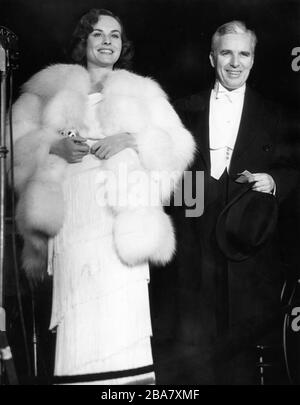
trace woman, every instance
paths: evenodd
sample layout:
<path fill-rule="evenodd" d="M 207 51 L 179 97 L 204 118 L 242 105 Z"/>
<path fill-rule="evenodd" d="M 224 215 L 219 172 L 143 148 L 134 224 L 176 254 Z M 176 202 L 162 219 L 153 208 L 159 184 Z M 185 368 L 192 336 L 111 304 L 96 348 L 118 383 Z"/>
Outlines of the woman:
<path fill-rule="evenodd" d="M 48 270 L 54 277 L 52 318 L 50 327 L 57 329 L 55 376 L 69 376 L 111 372 L 116 374 L 98 376 L 98 384 L 154 383 L 154 373 L 143 367 L 153 365 L 150 341 L 151 327 L 148 293 L 149 261 L 164 263 L 170 260 L 174 251 L 174 239 L 172 225 L 162 208 L 163 202 L 168 199 L 176 182 L 193 158 L 194 139 L 183 127 L 178 117 L 168 102 L 165 94 L 153 80 L 117 68 L 130 60 L 131 48 L 120 19 L 107 10 L 93 9 L 82 17 L 75 31 L 72 56 L 76 64 L 51 66 L 34 75 L 23 87 L 23 93 L 14 105 L 13 116 L 15 147 L 15 182 L 19 197 L 17 219 L 20 231 L 24 237 L 23 264 L 28 274 L 34 277 L 48 264 Z"/>

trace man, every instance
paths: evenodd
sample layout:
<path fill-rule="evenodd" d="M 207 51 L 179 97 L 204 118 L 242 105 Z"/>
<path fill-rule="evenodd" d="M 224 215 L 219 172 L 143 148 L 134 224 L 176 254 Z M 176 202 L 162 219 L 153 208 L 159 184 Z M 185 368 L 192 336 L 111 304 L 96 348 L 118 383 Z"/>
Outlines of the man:
<path fill-rule="evenodd" d="M 252 189 L 259 193 L 271 193 L 280 202 L 291 192 L 296 180 L 296 172 L 288 166 L 285 151 L 281 116 L 276 108 L 265 101 L 245 84 L 254 64 L 254 53 L 257 40 L 254 32 L 248 29 L 242 22 L 233 21 L 220 26 L 213 36 L 211 52 L 209 58 L 217 76 L 212 90 L 192 96 L 177 103 L 179 113 L 188 129 L 193 133 L 198 144 L 198 153 L 192 171 L 204 171 L 204 214 L 197 218 L 186 218 L 175 209 L 174 219 L 177 224 L 178 242 L 177 255 L 179 311 L 178 326 L 179 351 L 188 353 L 181 363 L 181 383 L 216 384 L 255 384 L 261 382 L 275 382 L 276 366 L 276 356 L 271 354 L 280 348 L 280 294 L 282 283 L 282 269 L 280 263 L 280 246 L 275 235 L 257 252 L 239 263 L 230 259 L 220 250 L 216 237 L 216 223 L 222 210 L 240 190 L 241 185 L 235 181 L 238 175 L 246 170 L 252 174 L 254 183 Z M 258 362 L 271 362 L 270 372 L 258 366 Z M 273 380 L 266 381 L 266 377 L 271 375 Z"/>

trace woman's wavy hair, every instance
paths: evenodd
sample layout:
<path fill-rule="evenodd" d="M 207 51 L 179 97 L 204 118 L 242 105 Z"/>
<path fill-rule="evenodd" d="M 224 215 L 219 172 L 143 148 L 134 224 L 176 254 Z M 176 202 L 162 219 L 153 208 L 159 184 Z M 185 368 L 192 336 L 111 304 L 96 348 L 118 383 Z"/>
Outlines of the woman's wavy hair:
<path fill-rule="evenodd" d="M 117 20 L 121 27 L 122 50 L 119 58 L 117 62 L 115 63 L 114 68 L 121 68 L 130 69 L 134 52 L 132 43 L 128 40 L 125 32 L 124 27 L 119 17 L 114 14 L 110 11 L 105 9 L 92 9 L 82 16 L 73 33 L 72 36 L 68 54 L 72 62 L 78 63 L 84 66 L 87 66 L 86 53 L 87 43 L 87 39 L 89 35 L 93 30 L 94 25 L 98 22 L 100 16 L 104 15 L 112 17 Z"/>

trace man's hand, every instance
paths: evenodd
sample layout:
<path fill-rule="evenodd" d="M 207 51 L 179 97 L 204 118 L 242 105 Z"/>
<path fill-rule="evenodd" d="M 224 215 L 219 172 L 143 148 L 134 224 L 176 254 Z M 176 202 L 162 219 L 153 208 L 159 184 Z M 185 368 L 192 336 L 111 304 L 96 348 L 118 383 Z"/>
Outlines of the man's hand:
<path fill-rule="evenodd" d="M 94 144 L 91 148 L 91 153 L 93 153 L 100 159 L 108 159 L 112 156 L 123 150 L 123 149 L 130 148 L 137 150 L 137 145 L 135 139 L 133 135 L 129 133 L 123 133 L 119 134 L 113 135 L 100 140 Z"/>
<path fill-rule="evenodd" d="M 77 136 L 70 138 L 69 137 L 63 138 L 51 146 L 50 153 L 55 154 L 66 160 L 69 163 L 78 163 L 82 161 L 83 157 L 89 153 L 89 147 L 86 143 L 86 139 L 81 137 L 77 135 Z"/>
<path fill-rule="evenodd" d="M 272 177 L 269 175 L 265 173 L 253 173 L 253 178 L 255 182 L 252 188 L 255 192 L 256 191 L 267 193 L 271 193 L 274 191 L 275 187 L 275 183 Z"/>

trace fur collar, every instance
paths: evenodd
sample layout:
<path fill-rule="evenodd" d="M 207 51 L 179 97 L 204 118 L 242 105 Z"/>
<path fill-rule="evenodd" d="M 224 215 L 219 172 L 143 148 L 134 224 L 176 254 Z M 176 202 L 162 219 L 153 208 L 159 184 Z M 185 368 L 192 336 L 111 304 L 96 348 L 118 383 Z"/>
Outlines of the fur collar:
<path fill-rule="evenodd" d="M 79 94 L 86 95 L 90 92 L 91 84 L 88 72 L 83 66 L 74 64 L 56 64 L 47 67 L 34 75 L 23 86 L 22 91 L 34 94 L 44 99 L 48 99 L 52 97 L 62 90 L 70 90 L 78 92 Z M 167 98 L 166 94 L 154 80 L 150 78 L 141 76 L 125 70 L 112 70 L 108 75 L 104 84 L 103 95 L 120 95 L 139 98 L 140 97 L 152 99 L 152 98 L 161 97 Z"/>

